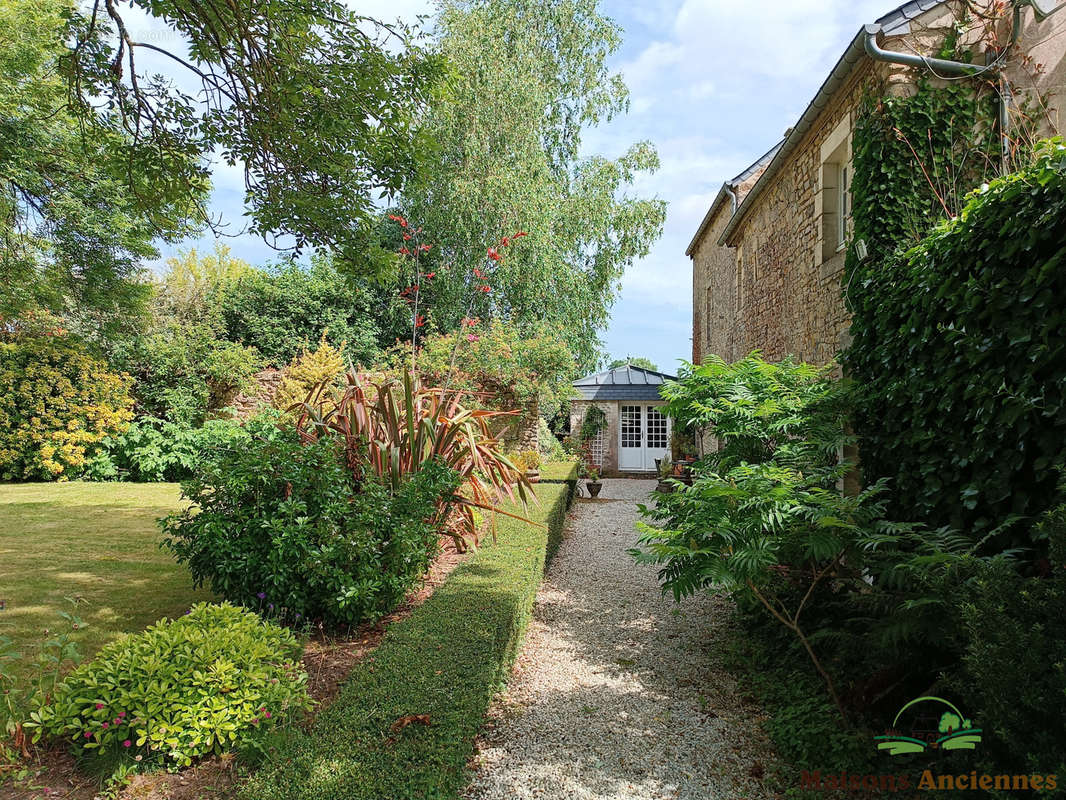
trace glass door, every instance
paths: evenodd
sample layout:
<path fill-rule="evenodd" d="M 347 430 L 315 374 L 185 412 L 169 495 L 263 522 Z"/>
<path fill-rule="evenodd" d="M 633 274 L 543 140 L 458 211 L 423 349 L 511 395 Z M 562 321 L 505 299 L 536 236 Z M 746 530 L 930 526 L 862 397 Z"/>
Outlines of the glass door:
<path fill-rule="evenodd" d="M 621 405 L 620 410 L 620 440 L 618 468 L 622 471 L 629 471 L 642 470 L 644 461 L 643 407 L 639 405 Z"/>

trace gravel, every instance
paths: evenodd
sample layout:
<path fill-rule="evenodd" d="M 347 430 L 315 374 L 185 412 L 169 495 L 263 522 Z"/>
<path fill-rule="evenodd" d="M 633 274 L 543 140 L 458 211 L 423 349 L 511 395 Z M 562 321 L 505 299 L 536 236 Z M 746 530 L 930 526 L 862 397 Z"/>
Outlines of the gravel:
<path fill-rule="evenodd" d="M 493 706 L 474 761 L 474 779 L 464 795 L 469 800 L 571 799 L 655 800 L 666 798 L 750 800 L 777 796 L 761 781 L 773 761 L 771 747 L 759 729 L 760 709 L 743 701 L 734 680 L 721 668 L 715 652 L 717 635 L 728 626 L 729 604 L 722 598 L 697 596 L 678 605 L 661 596 L 654 567 L 638 566 L 626 551 L 636 540 L 637 502 L 646 499 L 655 481 L 607 479 L 598 500 L 578 500 L 563 543 L 555 557 L 537 597 L 534 618 L 508 688 Z"/>

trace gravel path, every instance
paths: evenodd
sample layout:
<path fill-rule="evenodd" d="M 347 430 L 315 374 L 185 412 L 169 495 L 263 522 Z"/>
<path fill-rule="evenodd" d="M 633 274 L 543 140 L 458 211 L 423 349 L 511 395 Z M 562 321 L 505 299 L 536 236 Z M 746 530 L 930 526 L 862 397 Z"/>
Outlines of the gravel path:
<path fill-rule="evenodd" d="M 507 691 L 494 706 L 474 764 L 476 773 L 465 795 L 469 800 L 594 800 L 657 800 L 661 798 L 751 800 L 776 796 L 761 781 L 771 762 L 770 746 L 757 728 L 758 708 L 743 702 L 736 684 L 715 660 L 715 632 L 728 625 L 728 603 L 720 598 L 697 597 L 678 605 L 660 595 L 654 567 L 637 566 L 626 551 L 636 540 L 637 505 L 654 487 L 653 481 L 605 480 L 599 501 L 579 500 L 565 539 L 538 594 L 534 618 Z"/>

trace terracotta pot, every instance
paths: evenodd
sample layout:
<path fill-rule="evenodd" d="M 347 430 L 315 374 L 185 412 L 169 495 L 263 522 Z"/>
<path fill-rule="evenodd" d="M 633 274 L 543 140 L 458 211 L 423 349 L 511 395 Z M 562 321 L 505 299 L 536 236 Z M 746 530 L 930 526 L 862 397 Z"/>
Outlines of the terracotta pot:
<path fill-rule="evenodd" d="M 538 469 L 528 469 L 525 473 L 526 478 L 530 484 L 535 484 L 539 482 L 540 474 Z"/>
<path fill-rule="evenodd" d="M 597 497 L 602 487 L 602 482 L 598 481 L 593 482 L 591 481 L 586 481 L 585 485 L 589 493 L 590 497 L 595 498 Z"/>

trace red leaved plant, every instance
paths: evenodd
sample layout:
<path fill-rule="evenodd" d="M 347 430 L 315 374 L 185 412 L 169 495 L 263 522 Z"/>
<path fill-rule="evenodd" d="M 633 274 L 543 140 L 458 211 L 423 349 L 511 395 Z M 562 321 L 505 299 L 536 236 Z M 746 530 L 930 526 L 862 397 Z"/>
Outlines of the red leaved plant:
<path fill-rule="evenodd" d="M 437 518 L 442 527 L 456 514 L 459 521 L 458 529 L 448 528 L 458 551 L 464 553 L 469 543 L 477 544 L 476 508 L 523 519 L 498 507 L 504 497 L 527 502 L 535 496 L 524 472 L 502 453 L 499 440 L 491 433 L 488 420 L 516 414 L 466 407 L 462 391 L 426 387 L 405 367 L 401 378 L 387 376 L 374 380 L 353 369 L 347 372 L 344 386 L 339 395 L 331 393 L 328 383 L 321 384 L 304 402 L 291 407 L 297 415 L 297 427 L 306 442 L 334 436 L 342 445 L 348 467 L 360 477 L 369 469 L 397 490 L 406 476 L 416 473 L 427 463 L 436 459 L 459 474 L 462 482 L 456 492 L 441 499 Z"/>

